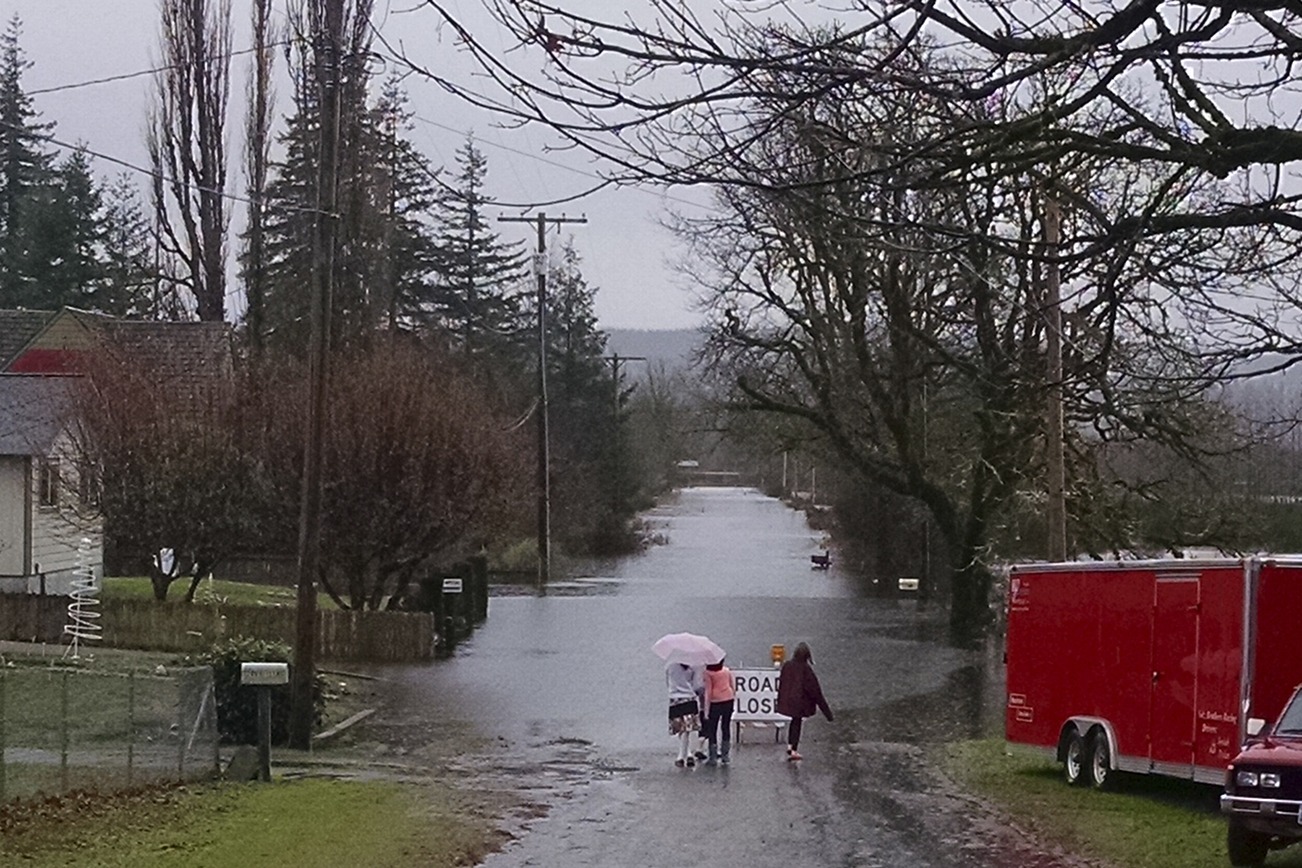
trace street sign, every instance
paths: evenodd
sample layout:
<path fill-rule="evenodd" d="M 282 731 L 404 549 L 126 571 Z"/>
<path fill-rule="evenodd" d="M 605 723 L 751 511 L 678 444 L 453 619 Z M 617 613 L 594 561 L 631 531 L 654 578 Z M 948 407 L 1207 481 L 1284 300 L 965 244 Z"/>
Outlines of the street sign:
<path fill-rule="evenodd" d="M 442 584 L 442 591 L 445 593 L 462 593 L 463 589 L 463 578 L 444 578 Z"/>
<path fill-rule="evenodd" d="M 245 685 L 261 686 L 287 684 L 289 680 L 289 668 L 287 663 L 267 662 L 243 662 L 241 666 L 241 673 L 240 684 Z"/>
<path fill-rule="evenodd" d="M 733 720 L 740 723 L 761 722 L 772 722 L 785 723 L 788 718 L 777 713 L 776 706 L 779 673 L 772 669 L 732 669 L 735 697 Z"/>

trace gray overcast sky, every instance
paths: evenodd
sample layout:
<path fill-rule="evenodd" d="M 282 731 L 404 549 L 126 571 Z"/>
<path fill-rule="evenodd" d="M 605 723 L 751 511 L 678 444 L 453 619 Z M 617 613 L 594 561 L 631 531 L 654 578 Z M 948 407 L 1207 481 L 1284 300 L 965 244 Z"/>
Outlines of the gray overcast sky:
<path fill-rule="evenodd" d="M 55 137 L 141 167 L 145 166 L 144 129 L 153 81 L 149 76 L 43 93 L 39 91 L 151 69 L 157 57 L 157 5 L 155 0 L 5 0 L 0 6 L 6 22 L 16 12 L 23 22 L 22 46 L 33 65 L 23 80 L 43 120 L 56 122 Z M 603 328 L 692 328 L 701 320 L 681 279 L 668 265 L 676 254 L 671 236 L 656 223 L 666 201 L 656 190 L 607 189 L 579 202 L 546 209 L 549 214 L 587 215 L 589 224 L 570 228 L 589 285 L 598 287 L 596 310 Z M 422 80 L 410 76 L 406 82 L 418 120 L 410 135 L 436 166 L 452 165 L 454 152 L 471 129 L 489 161 L 488 193 L 503 202 L 548 202 L 594 186 L 599 168 L 569 153 L 545 153 L 545 147 L 556 142 L 545 129 L 505 130 L 496 128 L 492 117 L 475 111 Z M 465 65 L 427 14 L 406 11 L 420 4 L 376 0 L 378 22 L 390 38 L 398 39 L 429 64 Z M 232 140 L 232 193 L 243 193 L 239 172 L 247 59 L 238 56 L 232 68 L 232 109 L 227 128 Z M 248 47 L 248 0 L 232 0 L 236 51 Z M 502 224 L 502 237 L 525 239 L 532 248 L 533 230 L 519 224 Z M 684 210 L 688 200 L 706 201 L 704 192 L 675 191 L 669 204 Z M 118 175 L 124 168 L 99 159 L 95 169 L 101 177 Z M 288 93 L 281 87 L 276 109 L 288 109 Z M 479 9 L 475 0 L 459 0 L 468 15 Z M 237 221 L 244 207 L 236 201 L 232 210 Z"/>

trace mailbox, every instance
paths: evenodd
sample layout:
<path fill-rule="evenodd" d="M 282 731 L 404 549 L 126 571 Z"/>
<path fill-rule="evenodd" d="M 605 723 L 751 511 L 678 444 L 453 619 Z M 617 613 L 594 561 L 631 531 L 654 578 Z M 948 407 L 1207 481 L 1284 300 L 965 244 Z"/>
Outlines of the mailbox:
<path fill-rule="evenodd" d="M 289 680 L 289 667 L 288 663 L 270 662 L 246 662 L 241 664 L 241 684 L 257 686 L 280 685 L 287 684 Z"/>

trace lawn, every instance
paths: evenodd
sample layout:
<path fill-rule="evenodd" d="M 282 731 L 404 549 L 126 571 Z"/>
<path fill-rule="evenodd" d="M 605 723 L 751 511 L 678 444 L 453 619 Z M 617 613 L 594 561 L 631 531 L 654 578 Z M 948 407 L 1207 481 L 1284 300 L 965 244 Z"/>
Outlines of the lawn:
<path fill-rule="evenodd" d="M 296 589 L 292 587 L 253 584 L 211 579 L 202 582 L 196 593 L 196 602 L 239 605 L 292 607 L 296 605 Z M 105 598 L 153 600 L 152 585 L 147 577 L 113 577 L 104 579 L 102 592 Z M 173 583 L 168 592 L 167 602 L 182 602 L 190 580 L 184 579 Z M 325 609 L 337 609 L 334 602 L 326 593 L 318 593 L 318 607 Z"/>
<path fill-rule="evenodd" d="M 1103 859 L 1121 868 L 1220 868 L 1229 864 L 1225 846 L 1225 821 L 1218 812 L 1219 788 L 1153 776 L 1114 774 L 1115 781 L 1109 792 L 1066 786 L 1057 765 L 1034 755 L 1006 755 L 1004 740 L 992 739 L 945 745 L 942 764 L 968 790 L 986 796 L 1020 823 L 1045 839 L 1059 842 L 1073 852 Z M 1266 864 L 1278 868 L 1302 868 L 1302 846 L 1272 853 Z"/>
<path fill-rule="evenodd" d="M 311 779 L 246 785 L 211 785 L 149 790 L 113 797 L 74 797 L 27 807 L 5 806 L 0 813 L 0 862 L 39 868 L 232 868 L 342 865 L 389 866 L 426 866 L 442 868 L 475 864 L 494 848 L 499 835 L 481 812 L 448 788 L 425 785 Z"/>

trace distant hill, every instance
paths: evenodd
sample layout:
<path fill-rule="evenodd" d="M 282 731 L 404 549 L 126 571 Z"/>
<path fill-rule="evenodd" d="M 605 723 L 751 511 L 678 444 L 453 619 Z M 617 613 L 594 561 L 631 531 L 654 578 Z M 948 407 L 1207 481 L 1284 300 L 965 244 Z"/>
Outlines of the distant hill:
<path fill-rule="evenodd" d="M 653 369 L 663 364 L 668 371 L 684 369 L 691 364 L 695 350 L 702 341 L 702 336 L 698 331 L 690 329 L 660 330 L 610 329 L 605 331 L 608 338 L 606 348 L 607 355 L 618 355 L 624 357 L 644 357 L 649 360 L 646 366 L 631 366 L 630 372 L 636 368 Z M 640 378 L 641 374 L 633 373 L 634 378 Z"/>

